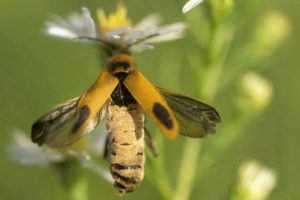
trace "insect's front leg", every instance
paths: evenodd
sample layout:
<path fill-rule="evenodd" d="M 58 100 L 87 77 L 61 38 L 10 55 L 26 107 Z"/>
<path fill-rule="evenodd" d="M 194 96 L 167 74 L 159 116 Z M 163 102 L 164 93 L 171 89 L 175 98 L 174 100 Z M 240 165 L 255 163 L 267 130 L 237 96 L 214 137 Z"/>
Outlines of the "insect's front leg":
<path fill-rule="evenodd" d="M 153 155 L 153 156 L 157 157 L 159 155 L 159 151 L 156 143 L 149 131 L 145 128 L 144 127 L 145 133 L 145 140 L 147 145 L 150 149 Z"/>
<path fill-rule="evenodd" d="M 105 141 L 105 143 L 103 153 L 103 158 L 106 160 L 108 160 L 108 153 L 109 151 L 108 150 L 109 138 L 107 134 Z"/>

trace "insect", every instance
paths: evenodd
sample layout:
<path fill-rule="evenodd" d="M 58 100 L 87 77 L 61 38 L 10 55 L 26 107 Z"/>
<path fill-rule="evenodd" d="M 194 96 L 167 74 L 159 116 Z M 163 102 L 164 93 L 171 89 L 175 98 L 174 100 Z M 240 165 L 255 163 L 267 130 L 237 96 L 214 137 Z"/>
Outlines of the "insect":
<path fill-rule="evenodd" d="M 137 67 L 136 63 L 130 52 L 130 45 L 124 46 L 119 46 L 112 42 L 98 38 L 84 37 L 88 40 L 100 42 L 105 48 L 108 58 L 105 66 L 94 84 L 83 94 L 57 106 L 37 120 L 32 127 L 32 141 L 40 145 L 45 144 L 52 147 L 62 147 L 73 143 L 90 132 L 97 126 L 98 122 L 106 116 L 106 125 L 108 133 L 105 149 L 105 158 L 110 164 L 111 174 L 115 181 L 115 186 L 117 193 L 121 195 L 132 191 L 143 180 L 145 156 L 144 151 L 144 138 L 151 144 L 152 139 L 144 127 L 144 112 L 150 117 L 163 133 L 169 138 L 175 138 L 178 133 L 182 135 L 194 138 L 201 138 L 216 131 L 216 124 L 220 122 L 220 117 L 217 111 L 212 107 L 196 99 L 157 87 L 147 80 Z M 151 35 L 147 37 L 154 37 L 157 35 Z M 150 146 L 154 152 L 153 146 Z M 135 44 L 140 41 L 135 41 Z"/>

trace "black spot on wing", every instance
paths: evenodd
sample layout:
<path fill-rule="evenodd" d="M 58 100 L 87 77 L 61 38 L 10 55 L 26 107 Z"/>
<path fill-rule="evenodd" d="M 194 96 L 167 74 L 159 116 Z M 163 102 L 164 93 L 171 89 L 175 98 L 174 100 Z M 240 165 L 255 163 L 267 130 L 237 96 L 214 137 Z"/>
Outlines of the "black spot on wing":
<path fill-rule="evenodd" d="M 85 121 L 88 117 L 90 113 L 90 110 L 88 106 L 86 105 L 84 105 L 80 110 L 79 118 L 77 122 L 74 125 L 72 129 L 72 133 L 73 133 L 77 132 L 84 123 Z"/>
<path fill-rule="evenodd" d="M 45 123 L 42 123 L 38 121 L 37 122 L 33 124 L 31 134 L 31 138 L 34 143 L 38 143 L 41 146 L 44 141 L 44 139 L 45 135 L 43 135 L 44 127 L 45 127 Z"/>
<path fill-rule="evenodd" d="M 156 102 L 157 103 L 154 103 L 152 110 L 157 119 L 167 128 L 170 129 L 172 129 L 174 125 L 170 114 L 166 108 L 162 105 L 161 104 Z"/>

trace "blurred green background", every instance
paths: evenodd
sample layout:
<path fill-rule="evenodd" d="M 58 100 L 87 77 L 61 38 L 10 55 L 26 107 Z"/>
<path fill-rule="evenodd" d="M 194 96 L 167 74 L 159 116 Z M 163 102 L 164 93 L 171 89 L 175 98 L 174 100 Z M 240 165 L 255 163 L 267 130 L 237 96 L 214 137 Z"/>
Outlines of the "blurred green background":
<path fill-rule="evenodd" d="M 100 70 L 100 64 L 97 51 L 92 46 L 56 40 L 43 35 L 41 29 L 45 21 L 54 13 L 64 16 L 74 11 L 80 11 L 80 6 L 87 6 L 93 14 L 99 6 L 109 11 L 115 9 L 116 2 L 109 0 L 92 0 L 88 1 L 76 0 L 47 0 L 43 1 L 33 0 L 24 1 L 10 0 L 0 0 L 0 7 L 0 105 L 0 131 L 1 135 L 0 146 L 1 151 L 0 164 L 0 199 L 6 200 L 29 199 L 67 199 L 67 195 L 53 174 L 48 170 L 33 166 L 23 166 L 11 160 L 6 151 L 7 145 L 11 142 L 12 128 L 16 127 L 24 131 L 29 135 L 32 122 L 39 116 L 53 106 L 67 99 L 80 94 L 94 82 Z M 192 194 L 192 199 L 221 199 L 236 177 L 237 169 L 241 162 L 248 159 L 255 159 L 272 168 L 279 174 L 278 184 L 270 198 L 276 200 L 293 200 L 300 199 L 299 185 L 300 181 L 300 150 L 299 146 L 300 136 L 299 132 L 300 94 L 300 74 L 299 59 L 300 45 L 299 23 L 300 15 L 299 10 L 300 2 L 295 0 L 282 1 L 278 0 L 265 2 L 263 9 L 273 8 L 279 10 L 290 20 L 292 32 L 286 41 L 265 64 L 269 66 L 260 72 L 273 83 L 274 91 L 274 96 L 270 105 L 264 113 L 246 128 L 246 132 L 225 152 L 220 156 L 218 160 L 197 184 Z M 184 60 L 185 56 L 180 47 L 188 48 L 194 39 L 189 35 L 178 41 L 156 45 L 155 50 L 149 50 L 135 56 L 141 70 L 152 82 L 161 86 L 189 94 L 193 94 L 194 90 L 189 90 L 190 86 L 188 72 L 184 73 L 187 64 L 180 61 L 182 66 L 172 68 L 166 59 L 180 58 Z M 125 1 L 130 16 L 134 22 L 153 12 L 161 13 L 165 22 L 170 22 L 183 20 L 181 8 L 185 1 L 163 0 L 142 1 L 134 0 Z M 113 187 L 102 179 L 90 173 L 90 184 L 89 193 L 90 199 L 119 199 L 114 193 Z M 124 197 L 124 199 L 160 199 L 160 195 L 145 181 L 134 193 Z M 186 138 L 180 137 L 177 141 L 167 141 L 167 150 L 170 161 L 169 167 L 180 158 L 175 148 Z M 168 75 L 173 72 L 177 74 L 184 72 L 180 81 Z M 216 106 L 222 115 L 224 105 L 216 100 Z M 217 140 L 219 136 L 215 135 L 207 140 Z M 197 8 L 190 12 L 198 12 Z M 177 89 L 178 84 L 182 86 Z"/>

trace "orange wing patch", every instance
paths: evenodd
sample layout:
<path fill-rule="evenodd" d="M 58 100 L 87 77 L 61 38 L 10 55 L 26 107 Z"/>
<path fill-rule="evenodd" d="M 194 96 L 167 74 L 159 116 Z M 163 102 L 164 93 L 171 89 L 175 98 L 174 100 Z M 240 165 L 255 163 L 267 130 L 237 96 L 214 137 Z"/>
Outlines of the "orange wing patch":
<path fill-rule="evenodd" d="M 170 138 L 176 138 L 178 131 L 178 125 L 176 120 L 170 108 L 165 100 L 152 84 L 145 78 L 141 72 L 136 69 L 129 74 L 123 81 L 124 84 L 131 94 L 152 119 L 158 126 L 165 135 Z"/>
<path fill-rule="evenodd" d="M 95 84 L 90 87 L 86 93 L 81 96 L 78 103 L 77 112 L 78 116 L 77 120 L 72 128 L 72 133 L 74 133 L 75 134 L 78 130 L 80 133 L 81 129 L 85 128 L 89 121 L 98 113 L 101 108 L 106 102 L 116 87 L 119 82 L 119 80 L 108 72 L 106 68 L 100 75 L 97 80 Z"/>

